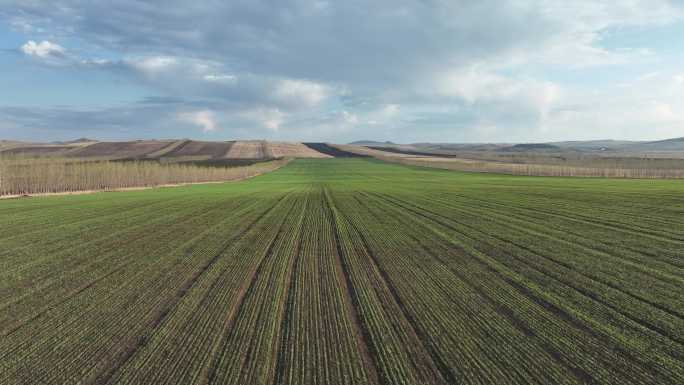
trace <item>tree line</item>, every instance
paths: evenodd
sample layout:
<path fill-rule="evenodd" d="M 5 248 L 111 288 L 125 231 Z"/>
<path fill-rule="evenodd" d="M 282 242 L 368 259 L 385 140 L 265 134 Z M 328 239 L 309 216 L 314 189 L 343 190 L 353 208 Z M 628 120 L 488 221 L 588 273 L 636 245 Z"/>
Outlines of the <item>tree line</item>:
<path fill-rule="evenodd" d="M 344 145 L 335 145 L 335 148 L 363 156 L 370 156 L 380 160 L 408 165 L 428 167 L 470 172 L 487 172 L 516 175 L 537 176 L 599 177 L 622 178 L 684 178 L 684 161 L 680 159 L 653 159 L 636 157 L 626 158 L 605 158 L 577 157 L 568 162 L 561 162 L 545 155 L 537 156 L 533 154 L 521 155 L 516 155 L 509 160 L 504 159 L 502 155 L 488 153 L 489 159 L 461 158 L 452 157 L 448 158 L 441 158 L 437 156 L 417 156 L 408 154 L 387 152 L 360 146 Z"/>
<path fill-rule="evenodd" d="M 288 161 L 281 159 L 238 167 L 210 167 L 187 163 L 176 163 L 164 164 L 148 161 L 132 161 L 120 162 L 116 161 L 57 158 L 34 158 L 15 156 L 0 155 L 0 196 L 84 191 L 95 190 L 108 190 L 178 184 L 226 181 L 246 178 L 277 169 Z"/>
<path fill-rule="evenodd" d="M 589 167 L 567 166 L 548 164 L 504 163 L 475 160 L 457 159 L 440 160 L 433 158 L 426 159 L 405 157 L 407 158 L 375 156 L 379 159 L 403 164 L 472 172 L 489 172 L 507 174 L 533 176 L 554 176 L 587 177 L 632 178 L 684 178 L 684 169 L 654 168 L 630 168 L 608 167 Z"/>

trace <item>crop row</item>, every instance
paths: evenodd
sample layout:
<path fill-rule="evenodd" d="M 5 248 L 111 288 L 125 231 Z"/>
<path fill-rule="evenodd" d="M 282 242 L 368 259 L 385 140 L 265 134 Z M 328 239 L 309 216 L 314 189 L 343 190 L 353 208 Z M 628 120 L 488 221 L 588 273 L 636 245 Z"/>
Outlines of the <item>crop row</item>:
<path fill-rule="evenodd" d="M 295 161 L 273 173 L 243 183 L 138 192 L 0 202 L 0 383 L 17 384 L 362 384 L 675 384 L 684 382 L 684 263 L 684 201 L 680 182 L 574 180 L 465 174 L 386 164 L 366 159 Z"/>

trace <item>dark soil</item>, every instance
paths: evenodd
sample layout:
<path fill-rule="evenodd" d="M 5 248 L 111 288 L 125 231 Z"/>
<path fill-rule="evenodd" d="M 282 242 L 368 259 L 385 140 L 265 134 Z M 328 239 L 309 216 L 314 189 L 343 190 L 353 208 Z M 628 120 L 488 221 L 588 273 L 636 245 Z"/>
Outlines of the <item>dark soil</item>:
<path fill-rule="evenodd" d="M 370 156 L 356 154 L 351 152 L 341 150 L 337 148 L 331 146 L 325 143 L 302 143 L 306 146 L 318 152 L 340 158 L 365 157 L 366 158 Z"/>

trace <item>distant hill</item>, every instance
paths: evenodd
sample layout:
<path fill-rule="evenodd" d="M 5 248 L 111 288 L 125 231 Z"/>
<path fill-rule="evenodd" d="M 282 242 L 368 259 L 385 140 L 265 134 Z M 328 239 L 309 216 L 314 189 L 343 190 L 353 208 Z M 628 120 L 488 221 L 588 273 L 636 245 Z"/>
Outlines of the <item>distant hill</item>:
<path fill-rule="evenodd" d="M 497 152 L 501 151 L 508 152 L 562 152 L 566 151 L 583 152 L 605 152 L 618 154 L 623 153 L 677 153 L 684 152 L 684 137 L 655 141 L 624 141 L 607 139 L 603 140 L 569 141 L 538 143 L 504 144 L 489 144 L 485 143 L 479 144 L 457 143 L 417 143 L 410 145 L 416 149 L 441 152 L 456 151 L 490 151 Z"/>
<path fill-rule="evenodd" d="M 77 139 L 68 141 L 54 141 L 50 143 L 52 144 L 56 144 L 60 145 L 67 144 L 78 144 L 93 143 L 98 141 L 94 139 L 82 138 Z"/>
<path fill-rule="evenodd" d="M 684 137 L 679 137 L 681 138 L 676 138 L 664 140 L 648 142 L 643 142 L 639 143 L 632 148 L 632 150 L 639 151 L 652 151 L 671 152 L 675 152 L 684 151 Z"/>
<path fill-rule="evenodd" d="M 556 145 L 545 143 L 526 143 L 524 144 L 516 144 L 512 146 L 501 149 L 504 151 L 559 151 L 562 149 Z"/>
<path fill-rule="evenodd" d="M 280 158 L 325 158 L 330 156 L 297 142 L 288 143 L 282 142 L 272 142 L 260 140 L 248 141 L 206 141 L 182 140 L 139 140 L 116 142 L 93 141 L 85 137 L 74 141 L 46 143 L 42 144 L 38 143 L 0 142 L 0 153 L 12 155 L 33 156 L 45 156 L 79 158 L 91 158 L 113 160 L 156 160 L 174 162 L 208 162 L 214 164 L 231 164 L 236 163 L 228 161 L 256 161 Z"/>
<path fill-rule="evenodd" d="M 140 160 L 153 159 L 175 161 L 217 161 L 221 163 L 227 159 L 235 159 L 256 161 L 283 157 L 304 158 L 343 156 L 341 152 L 331 150 L 322 143 L 276 142 L 261 140 L 229 141 L 199 141 L 187 139 L 175 140 L 138 140 L 115 142 L 98 141 L 88 138 L 80 138 L 72 141 L 45 143 L 35 143 L 7 140 L 0 140 L 0 153 L 16 155 L 111 159 L 136 159 Z M 390 141 L 376 141 L 368 140 L 354 141 L 351 145 L 373 148 L 380 150 L 411 155 L 452 157 L 457 156 L 473 156 L 478 157 L 484 154 L 501 154 L 509 157 L 518 152 L 546 154 L 556 153 L 579 154 L 584 153 L 611 156 L 650 156 L 678 158 L 684 157 L 684 137 L 653 141 L 628 141 L 610 140 L 568 141 L 537 143 L 431 143 L 396 144 Z"/>
<path fill-rule="evenodd" d="M 97 140 L 86 138 L 80 138 L 78 139 L 70 141 L 60 142 L 57 143 L 66 144 L 78 144 L 93 143 L 98 142 Z"/>
<path fill-rule="evenodd" d="M 680 138 L 675 138 L 657 141 L 648 142 L 648 144 L 654 144 L 673 143 L 684 143 L 684 137 L 678 137 Z"/>
<path fill-rule="evenodd" d="M 684 151 L 684 137 L 655 141 L 630 141 L 608 140 L 578 141 L 555 142 L 549 143 L 565 149 L 574 149 L 584 151 L 604 151 L 627 152 L 680 152 Z"/>
<path fill-rule="evenodd" d="M 69 154 L 69 156 L 86 158 L 93 157 L 111 159 L 121 159 L 132 158 L 136 159 L 145 158 L 147 154 L 155 153 L 162 149 L 173 145 L 174 141 L 151 141 L 108 142 L 97 142 L 90 145 L 84 146 Z"/>
<path fill-rule="evenodd" d="M 29 145 L 29 143 L 17 141 L 5 140 L 0 140 L 0 151 L 4 150 L 2 149 L 7 149 L 19 146 L 22 146 Z"/>
<path fill-rule="evenodd" d="M 455 151 L 495 151 L 512 145 L 510 144 L 488 143 L 413 143 L 411 146 L 417 149 L 442 152 Z"/>
<path fill-rule="evenodd" d="M 556 142 L 551 142 L 550 144 L 563 148 L 568 148 L 580 150 L 598 151 L 615 150 L 620 150 L 639 143 L 634 141 L 620 141 L 607 139 L 609 140 L 572 141 Z"/>
<path fill-rule="evenodd" d="M 350 145 L 371 146 L 395 145 L 397 144 L 390 141 L 384 141 L 386 142 L 367 140 L 359 140 L 361 141 L 357 141 L 349 143 Z"/>

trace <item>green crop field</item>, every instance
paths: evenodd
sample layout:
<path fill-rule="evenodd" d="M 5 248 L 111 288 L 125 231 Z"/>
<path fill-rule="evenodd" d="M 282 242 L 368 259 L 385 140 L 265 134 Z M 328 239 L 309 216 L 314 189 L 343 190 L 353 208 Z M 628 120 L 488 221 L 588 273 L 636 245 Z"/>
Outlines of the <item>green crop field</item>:
<path fill-rule="evenodd" d="M 127 192 L 0 201 L 0 384 L 407 384 L 684 384 L 684 181 L 526 177 L 462 173 L 389 164 L 363 159 L 297 160 L 276 171 L 244 182 Z"/>

